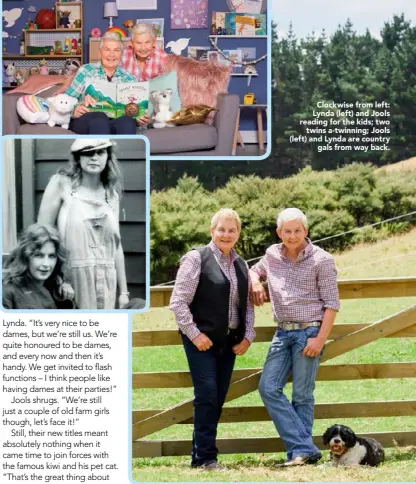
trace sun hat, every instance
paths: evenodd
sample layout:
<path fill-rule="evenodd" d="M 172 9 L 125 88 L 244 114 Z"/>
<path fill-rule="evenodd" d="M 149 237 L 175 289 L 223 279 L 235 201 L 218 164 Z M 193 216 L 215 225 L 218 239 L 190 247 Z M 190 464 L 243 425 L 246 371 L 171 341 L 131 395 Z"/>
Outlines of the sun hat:
<path fill-rule="evenodd" d="M 93 151 L 105 148 L 112 146 L 116 146 L 114 141 L 107 139 L 92 139 L 78 138 L 72 143 L 70 151 L 73 153 L 81 151 L 85 152 L 86 151 Z"/>

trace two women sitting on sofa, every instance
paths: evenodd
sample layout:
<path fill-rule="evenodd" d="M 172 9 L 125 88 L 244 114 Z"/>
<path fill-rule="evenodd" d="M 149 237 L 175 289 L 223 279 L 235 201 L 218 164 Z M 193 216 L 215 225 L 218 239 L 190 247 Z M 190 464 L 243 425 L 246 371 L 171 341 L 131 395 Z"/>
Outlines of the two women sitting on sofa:
<path fill-rule="evenodd" d="M 95 104 L 94 99 L 89 95 L 84 94 L 87 87 L 95 81 L 117 83 L 125 83 L 149 80 L 162 74 L 165 60 L 167 55 L 163 50 L 156 47 L 156 33 L 154 27 L 148 24 L 136 24 L 131 32 L 132 44 L 123 51 L 123 42 L 117 34 L 109 32 L 102 37 L 100 45 L 101 62 L 86 64 L 80 67 L 70 87 L 66 90 L 66 94 L 77 98 L 79 102 L 73 111 L 69 129 L 78 134 L 136 134 L 136 125 L 145 126 L 150 122 L 149 116 L 143 116 L 136 119 L 127 115 L 112 119 L 102 112 L 94 112 L 89 108 Z"/>

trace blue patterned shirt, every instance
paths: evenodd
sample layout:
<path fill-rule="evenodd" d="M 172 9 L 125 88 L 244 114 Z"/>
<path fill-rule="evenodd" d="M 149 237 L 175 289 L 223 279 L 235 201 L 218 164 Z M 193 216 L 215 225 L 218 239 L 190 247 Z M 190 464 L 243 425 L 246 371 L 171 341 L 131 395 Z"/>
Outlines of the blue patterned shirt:
<path fill-rule="evenodd" d="M 78 99 L 79 101 L 83 99 L 85 91 L 89 84 L 93 84 L 96 81 L 108 81 L 107 75 L 102 66 L 101 62 L 82 65 L 78 70 L 71 84 L 65 93 Z M 131 82 L 137 82 L 135 77 L 124 69 L 118 66 L 115 71 L 110 81 L 116 83 Z"/>

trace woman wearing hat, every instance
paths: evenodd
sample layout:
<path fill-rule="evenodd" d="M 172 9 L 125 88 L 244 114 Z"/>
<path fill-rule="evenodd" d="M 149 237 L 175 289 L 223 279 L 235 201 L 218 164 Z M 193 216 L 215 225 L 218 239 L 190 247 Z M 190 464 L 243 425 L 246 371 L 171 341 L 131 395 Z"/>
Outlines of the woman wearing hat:
<path fill-rule="evenodd" d="M 108 139 L 76 139 L 71 146 L 71 155 L 68 166 L 59 170 L 51 179 L 44 192 L 39 212 L 38 223 L 57 225 L 65 247 L 69 252 L 69 264 L 76 304 L 81 309 L 115 309 L 117 285 L 119 290 L 118 304 L 121 309 L 129 302 L 124 262 L 124 256 L 120 238 L 118 217 L 122 183 L 120 171 L 117 160 L 113 152 L 114 143 Z"/>

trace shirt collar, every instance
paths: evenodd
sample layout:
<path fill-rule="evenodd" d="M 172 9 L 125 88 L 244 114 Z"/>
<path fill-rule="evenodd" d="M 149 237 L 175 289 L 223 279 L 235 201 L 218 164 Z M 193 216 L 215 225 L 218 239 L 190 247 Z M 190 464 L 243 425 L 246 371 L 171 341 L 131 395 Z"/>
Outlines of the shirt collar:
<path fill-rule="evenodd" d="M 300 261 L 304 259 L 311 253 L 312 249 L 312 244 L 311 240 L 307 237 L 305 238 L 306 242 L 306 246 L 299 253 L 297 257 L 296 261 Z M 284 247 L 285 247 L 283 243 L 279 244 L 278 245 L 278 251 L 281 257 L 287 259 L 287 258 L 284 253 Z"/>
<path fill-rule="evenodd" d="M 99 62 L 99 66 L 98 73 L 103 76 L 107 79 L 108 76 L 107 75 L 103 68 L 103 66 L 101 62 Z M 120 76 L 121 72 L 120 70 L 120 66 L 117 66 L 112 77 L 110 78 L 112 79 L 115 77 Z"/>
<path fill-rule="evenodd" d="M 215 244 L 211 239 L 211 242 L 208 244 L 212 251 L 219 261 L 227 261 L 231 260 L 231 263 L 234 263 L 237 258 L 239 257 L 237 253 L 236 253 L 234 249 L 231 249 L 230 255 L 230 259 L 226 256 L 222 253 L 222 252 Z"/>

